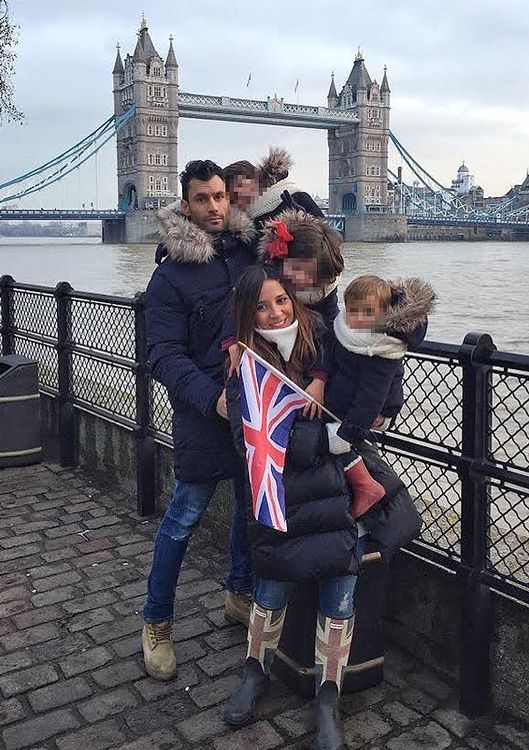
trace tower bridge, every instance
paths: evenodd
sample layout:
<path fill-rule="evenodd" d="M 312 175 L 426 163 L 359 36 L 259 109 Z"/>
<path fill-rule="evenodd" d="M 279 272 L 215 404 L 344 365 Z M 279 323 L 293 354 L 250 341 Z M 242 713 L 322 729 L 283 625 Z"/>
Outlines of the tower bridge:
<path fill-rule="evenodd" d="M 390 90 L 386 67 L 380 84 L 369 76 L 362 53 L 359 49 L 348 77 L 338 92 L 332 73 L 325 107 L 286 102 L 276 94 L 263 100 L 185 92 L 179 89 L 179 69 L 171 36 L 165 59 L 156 51 L 143 17 L 134 51 L 122 57 L 119 44 L 112 73 L 114 114 L 81 141 L 41 166 L 0 185 L 0 218 L 5 220 L 19 218 L 54 219 L 77 218 L 103 220 L 103 241 L 132 243 L 156 240 L 155 209 L 175 201 L 178 195 L 178 126 L 181 118 L 185 118 L 318 129 L 326 131 L 329 154 L 329 220 L 350 240 L 392 241 L 406 239 L 407 223 L 416 227 L 473 227 L 485 231 L 524 231 L 529 237 L 529 201 L 512 196 L 486 209 L 467 205 L 453 188 L 445 187 L 417 162 L 390 130 Z M 60 209 L 8 211 L 1 207 L 43 190 L 60 180 L 97 154 L 101 147 L 115 136 L 117 149 L 118 209 L 64 210 Z M 391 143 L 418 181 L 411 187 L 404 184 L 401 167 L 396 175 L 388 169 L 388 148 Z"/>

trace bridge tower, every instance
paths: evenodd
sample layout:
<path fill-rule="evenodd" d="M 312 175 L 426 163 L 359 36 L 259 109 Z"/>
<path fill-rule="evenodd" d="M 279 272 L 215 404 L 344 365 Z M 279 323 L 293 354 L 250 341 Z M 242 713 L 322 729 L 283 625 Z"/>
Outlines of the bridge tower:
<path fill-rule="evenodd" d="M 127 54 L 123 63 L 118 45 L 113 74 L 114 112 L 117 117 L 134 105 L 137 111 L 134 117 L 117 133 L 117 160 L 119 207 L 126 210 L 157 208 L 175 200 L 178 192 L 178 159 L 177 155 L 178 105 L 178 68 L 171 37 L 165 63 L 156 50 L 150 37 L 146 20 L 142 18 L 135 49 L 133 55 Z"/>
<path fill-rule="evenodd" d="M 333 73 L 327 99 L 329 108 L 337 108 L 355 111 L 360 119 L 359 123 L 344 125 L 335 130 L 330 130 L 328 138 L 329 152 L 329 213 L 347 214 L 380 213 L 387 209 L 387 168 L 390 102 L 390 91 L 385 67 L 381 85 L 371 79 L 365 66 L 363 56 L 359 49 L 350 74 L 339 95 L 336 90 Z"/>

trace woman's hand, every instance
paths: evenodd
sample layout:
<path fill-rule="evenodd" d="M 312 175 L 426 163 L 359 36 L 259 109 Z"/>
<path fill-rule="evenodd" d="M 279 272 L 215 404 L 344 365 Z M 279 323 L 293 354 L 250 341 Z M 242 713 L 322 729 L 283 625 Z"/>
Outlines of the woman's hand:
<path fill-rule="evenodd" d="M 320 404 L 322 404 L 324 399 L 325 381 L 317 378 L 314 378 L 304 391 L 307 393 Z M 321 417 L 321 408 L 312 402 L 303 407 L 303 416 L 312 420 L 316 417 Z"/>
<path fill-rule="evenodd" d="M 228 372 L 228 378 L 232 376 L 235 372 L 239 373 L 239 368 L 241 356 L 241 349 L 237 342 L 229 346 L 228 350 L 230 361 Z"/>
<path fill-rule="evenodd" d="M 218 415 L 223 418 L 227 420 L 228 418 L 226 398 L 226 390 L 224 389 L 221 394 L 217 402 L 216 409 Z"/>

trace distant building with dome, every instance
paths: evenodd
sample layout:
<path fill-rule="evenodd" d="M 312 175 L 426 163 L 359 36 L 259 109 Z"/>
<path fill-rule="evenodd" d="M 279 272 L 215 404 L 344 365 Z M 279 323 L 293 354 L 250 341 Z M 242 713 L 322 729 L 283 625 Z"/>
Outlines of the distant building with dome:
<path fill-rule="evenodd" d="M 469 171 L 469 170 L 464 161 L 458 169 L 456 177 L 452 182 L 451 186 L 458 196 L 467 196 L 474 184 L 474 176 Z"/>

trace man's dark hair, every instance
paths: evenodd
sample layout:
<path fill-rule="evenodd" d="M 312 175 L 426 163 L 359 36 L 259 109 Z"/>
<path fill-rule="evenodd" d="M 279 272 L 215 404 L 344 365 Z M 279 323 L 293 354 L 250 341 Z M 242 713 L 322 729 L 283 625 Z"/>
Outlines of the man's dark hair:
<path fill-rule="evenodd" d="M 210 160 L 195 160 L 187 163 L 185 169 L 180 175 L 180 179 L 182 190 L 182 199 L 188 201 L 188 190 L 190 181 L 194 179 L 205 182 L 216 176 L 220 177 L 225 184 L 226 180 L 224 170 L 214 162 Z"/>

